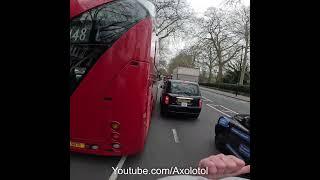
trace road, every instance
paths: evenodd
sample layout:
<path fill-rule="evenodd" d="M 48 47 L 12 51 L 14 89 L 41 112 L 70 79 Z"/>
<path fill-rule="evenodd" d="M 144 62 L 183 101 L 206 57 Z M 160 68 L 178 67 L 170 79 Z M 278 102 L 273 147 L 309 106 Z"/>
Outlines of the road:
<path fill-rule="evenodd" d="M 144 151 L 134 156 L 124 157 L 106 157 L 87 155 L 82 154 L 70 153 L 70 180 L 97 180 L 116 179 L 120 180 L 147 179 L 156 179 L 167 175 L 114 175 L 112 167 L 122 166 L 122 169 L 135 168 L 145 168 L 149 169 L 156 168 L 165 168 L 176 167 L 180 168 L 197 167 L 199 160 L 210 155 L 219 153 L 214 144 L 214 126 L 218 118 L 222 115 L 230 116 L 236 113 L 250 113 L 250 103 L 221 95 L 201 89 L 201 93 L 203 97 L 203 107 L 199 118 L 195 120 L 176 117 L 165 117 L 160 116 L 160 111 L 159 102 L 157 102 L 156 107 L 153 113 L 152 119 Z"/>

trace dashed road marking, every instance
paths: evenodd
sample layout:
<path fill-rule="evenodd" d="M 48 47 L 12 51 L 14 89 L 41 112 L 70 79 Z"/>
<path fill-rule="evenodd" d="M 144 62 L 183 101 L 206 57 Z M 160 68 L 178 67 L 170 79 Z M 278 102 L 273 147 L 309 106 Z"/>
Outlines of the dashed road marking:
<path fill-rule="evenodd" d="M 205 104 L 208 106 L 223 114 L 229 117 L 231 117 L 231 116 L 222 111 L 221 111 L 218 109 L 214 107 L 209 104 Z"/>
<path fill-rule="evenodd" d="M 201 97 L 206 101 L 213 102 L 213 101 L 203 96 Z"/>
<path fill-rule="evenodd" d="M 172 129 L 173 134 L 175 143 L 179 143 L 180 142 L 178 137 L 176 129 Z"/>
<path fill-rule="evenodd" d="M 116 169 L 121 169 L 127 157 L 128 156 L 122 156 L 122 157 L 115 168 Z M 118 175 L 116 171 L 113 171 L 113 172 L 109 178 L 109 180 L 116 180 Z"/>
<path fill-rule="evenodd" d="M 222 108 L 229 110 L 227 111 L 223 111 L 226 112 L 232 112 L 236 114 L 238 114 L 238 113 L 232 110 L 225 107 L 221 105 L 218 106 L 224 107 Z"/>

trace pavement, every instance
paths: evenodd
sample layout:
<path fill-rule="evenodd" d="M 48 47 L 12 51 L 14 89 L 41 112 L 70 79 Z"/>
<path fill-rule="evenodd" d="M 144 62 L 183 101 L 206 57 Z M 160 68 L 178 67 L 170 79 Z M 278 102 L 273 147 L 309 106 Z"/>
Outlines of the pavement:
<path fill-rule="evenodd" d="M 108 157 L 88 155 L 84 154 L 70 153 L 70 180 L 104 180 L 108 179 L 113 180 L 117 179 L 122 180 L 140 179 L 144 180 L 151 179 L 157 179 L 168 175 L 124 175 L 122 174 L 114 175 L 112 167 L 121 167 L 122 169 L 135 168 L 144 168 L 148 169 L 157 168 L 165 168 L 176 167 L 180 168 L 197 167 L 199 160 L 208 156 L 219 153 L 214 144 L 214 127 L 218 118 L 222 115 L 231 116 L 237 113 L 250 113 L 250 102 L 238 99 L 217 93 L 209 89 L 201 87 L 201 92 L 203 99 L 203 107 L 199 118 L 195 120 L 178 117 L 164 117 L 160 116 L 160 107 L 158 101 L 153 113 L 149 131 L 145 146 L 144 151 L 136 155 L 127 157 Z M 158 95 L 160 97 L 160 90 Z"/>
<path fill-rule="evenodd" d="M 240 95 L 236 95 L 233 93 L 231 93 L 227 92 L 214 89 L 202 86 L 200 86 L 200 88 L 201 90 L 213 92 L 213 93 L 222 95 L 233 98 L 240 100 L 241 100 L 245 101 L 250 102 L 250 97 Z"/>

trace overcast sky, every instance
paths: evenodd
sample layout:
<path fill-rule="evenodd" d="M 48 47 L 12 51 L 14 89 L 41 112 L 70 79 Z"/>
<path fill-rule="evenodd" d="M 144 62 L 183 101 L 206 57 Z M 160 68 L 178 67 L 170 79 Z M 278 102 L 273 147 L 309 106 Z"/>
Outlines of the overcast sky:
<path fill-rule="evenodd" d="M 201 16 L 205 12 L 208 7 L 213 7 L 222 8 L 223 2 L 226 0 L 187 0 L 188 2 L 198 15 Z M 172 40 L 170 44 L 169 42 L 169 48 L 171 51 L 171 52 L 168 59 L 166 59 L 167 63 L 169 63 L 169 59 L 172 58 L 182 49 L 183 49 L 185 43 L 184 43 L 183 39 L 181 40 L 175 39 L 177 40 Z M 250 0 L 241 0 L 244 5 L 246 6 L 250 5 Z"/>
<path fill-rule="evenodd" d="M 205 12 L 205 10 L 209 7 L 215 7 L 219 8 L 222 7 L 223 3 L 226 0 L 187 0 L 190 4 L 191 6 L 196 12 L 201 14 Z M 247 6 L 250 4 L 250 0 L 241 0 L 244 5 Z"/>

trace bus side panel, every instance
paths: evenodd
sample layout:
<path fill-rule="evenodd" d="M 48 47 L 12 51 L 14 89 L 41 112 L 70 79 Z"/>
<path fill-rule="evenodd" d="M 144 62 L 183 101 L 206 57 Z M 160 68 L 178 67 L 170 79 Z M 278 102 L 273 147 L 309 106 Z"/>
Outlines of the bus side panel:
<path fill-rule="evenodd" d="M 82 152 L 94 154 L 109 155 L 126 155 L 135 154 L 143 150 L 145 140 L 146 136 L 145 136 L 147 117 L 147 110 L 148 98 L 147 94 L 148 90 L 148 83 L 149 63 L 136 61 L 130 61 L 134 64 L 129 63 L 110 84 L 110 88 L 109 94 L 112 99 L 109 106 L 105 109 L 109 109 L 110 114 L 109 121 L 106 122 L 116 121 L 120 123 L 120 128 L 115 132 L 119 133 L 120 139 L 115 141 L 111 139 L 111 135 L 114 131 L 111 128 L 110 123 L 104 128 L 105 136 L 104 142 L 94 143 L 100 146 L 100 150 L 78 150 L 78 152 Z M 119 150 L 114 150 L 111 145 L 116 142 L 122 146 Z M 94 140 L 83 140 L 84 143 L 89 143 L 95 142 Z M 77 151 L 74 148 L 73 151 Z"/>
<path fill-rule="evenodd" d="M 79 142 L 95 144 L 107 147 L 111 147 L 110 124 L 113 120 L 121 122 L 121 143 L 124 149 L 119 153 L 113 152 L 84 150 L 78 149 L 71 149 L 75 151 L 106 155 L 117 155 L 137 152 L 143 148 L 145 128 L 143 124 L 145 120 L 143 114 L 146 109 L 147 90 L 142 90 L 144 85 L 139 83 L 147 83 L 148 79 L 148 70 L 150 59 L 150 49 L 151 41 L 152 23 L 150 18 L 146 18 L 133 27 L 115 42 L 112 47 L 103 54 L 82 81 L 70 98 L 70 140 Z M 130 65 L 131 61 L 138 62 L 138 65 Z"/>
<path fill-rule="evenodd" d="M 149 63 L 148 66 L 148 81 L 147 94 L 146 98 L 147 96 L 146 109 L 145 120 L 144 124 L 145 124 L 144 135 L 146 138 L 148 131 L 151 118 L 152 108 L 152 97 L 153 99 L 152 94 L 153 96 L 152 91 L 152 78 L 150 76 L 150 69 L 151 63 Z"/>
<path fill-rule="evenodd" d="M 138 152 L 142 150 L 144 145 L 147 113 L 148 95 L 147 97 L 148 87 L 148 63 L 138 62 L 138 64 L 132 65 L 128 65 L 125 70 L 121 73 L 115 82 L 114 86 L 112 112 L 112 119 L 116 121 L 120 122 L 120 139 L 119 141 L 122 146 L 121 151 L 126 154 L 133 154 Z M 106 132 L 111 132 L 109 127 Z"/>

